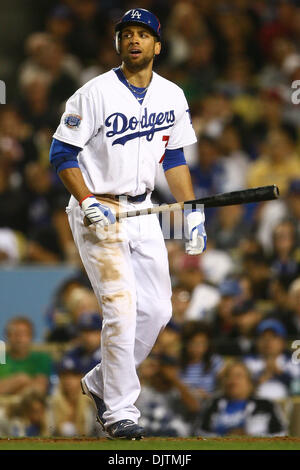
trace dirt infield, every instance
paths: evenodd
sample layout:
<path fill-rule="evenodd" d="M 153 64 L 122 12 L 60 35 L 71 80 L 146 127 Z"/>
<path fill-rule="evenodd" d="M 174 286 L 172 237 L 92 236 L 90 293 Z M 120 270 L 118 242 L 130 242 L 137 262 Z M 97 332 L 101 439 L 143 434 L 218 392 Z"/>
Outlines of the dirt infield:
<path fill-rule="evenodd" d="M 76 438 L 72 439 L 64 438 L 43 438 L 39 439 L 29 438 L 5 438 L 0 439 L 0 450 L 109 450 L 172 450 L 176 451 L 185 450 L 296 450 L 300 451 L 300 438 L 296 437 L 282 437 L 266 438 L 244 437 L 210 438 L 200 437 L 196 438 L 146 438 L 141 441 L 131 441 L 117 440 L 111 441 L 104 438 Z"/>

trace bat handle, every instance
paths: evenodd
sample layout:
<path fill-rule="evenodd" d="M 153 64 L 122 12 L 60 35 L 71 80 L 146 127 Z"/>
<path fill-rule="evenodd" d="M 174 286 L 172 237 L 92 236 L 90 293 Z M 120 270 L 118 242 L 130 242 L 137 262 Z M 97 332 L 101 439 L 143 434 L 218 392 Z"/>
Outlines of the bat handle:
<path fill-rule="evenodd" d="M 84 226 L 86 227 L 90 227 L 88 226 L 92 225 L 92 222 L 85 216 L 83 220 Z M 119 221 L 121 217 L 119 217 L 119 214 L 116 214 L 115 217 L 116 217 L 116 221 Z"/>

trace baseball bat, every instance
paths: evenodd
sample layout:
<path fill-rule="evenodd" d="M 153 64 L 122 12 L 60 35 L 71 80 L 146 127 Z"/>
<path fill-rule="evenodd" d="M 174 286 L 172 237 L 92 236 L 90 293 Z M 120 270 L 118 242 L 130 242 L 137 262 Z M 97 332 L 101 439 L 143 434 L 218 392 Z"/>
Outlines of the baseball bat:
<path fill-rule="evenodd" d="M 171 212 L 179 210 L 183 210 L 185 205 L 187 205 L 191 208 L 196 208 L 196 205 L 203 204 L 205 208 L 226 206 L 251 203 L 277 199 L 279 196 L 279 188 L 275 185 L 269 185 L 260 187 L 217 194 L 198 199 L 193 200 L 162 205 L 150 208 L 146 208 L 139 210 L 135 210 L 116 214 L 116 220 L 143 215 L 156 214 L 166 212 Z M 85 217 L 85 225 L 87 226 L 91 224 Z"/>

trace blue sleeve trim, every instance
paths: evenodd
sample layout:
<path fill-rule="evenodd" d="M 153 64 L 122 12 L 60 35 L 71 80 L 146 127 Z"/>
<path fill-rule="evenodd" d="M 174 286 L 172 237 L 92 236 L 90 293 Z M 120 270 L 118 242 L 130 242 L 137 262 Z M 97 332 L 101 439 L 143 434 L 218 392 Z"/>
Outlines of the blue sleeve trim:
<path fill-rule="evenodd" d="M 176 149 L 172 150 L 166 149 L 165 154 L 164 160 L 163 160 L 162 164 L 164 171 L 166 171 L 174 167 L 182 165 L 186 165 L 186 162 L 183 150 L 183 148 L 179 148 L 181 149 Z"/>
<path fill-rule="evenodd" d="M 56 170 L 57 172 L 58 173 L 63 170 L 69 168 L 79 168 L 79 164 L 78 164 L 77 160 L 72 160 L 68 161 L 62 162 L 57 166 Z"/>
<path fill-rule="evenodd" d="M 77 156 L 81 149 L 82 148 L 65 143 L 54 138 L 51 145 L 50 150 L 50 162 L 54 167 L 57 173 L 66 168 L 79 167 L 77 159 Z"/>

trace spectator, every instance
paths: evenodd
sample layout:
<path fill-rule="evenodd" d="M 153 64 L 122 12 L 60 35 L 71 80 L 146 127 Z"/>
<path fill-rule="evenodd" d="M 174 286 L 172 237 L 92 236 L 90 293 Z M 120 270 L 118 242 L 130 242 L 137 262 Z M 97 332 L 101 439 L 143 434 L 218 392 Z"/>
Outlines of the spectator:
<path fill-rule="evenodd" d="M 44 168 L 41 164 L 36 162 L 27 165 L 25 172 L 26 187 L 28 196 L 28 227 L 27 234 L 30 241 L 28 248 L 28 259 L 34 262 L 49 263 L 61 261 L 68 258 L 70 247 L 74 245 L 65 210 L 67 204 L 68 198 L 63 186 L 54 182 L 50 168 Z"/>
<path fill-rule="evenodd" d="M 61 284 L 57 290 L 51 303 L 48 308 L 46 313 L 47 329 L 45 337 L 47 342 L 67 342 L 75 337 L 76 333 L 74 325 L 68 309 L 68 299 L 72 292 L 78 288 L 85 287 L 90 288 L 90 283 L 85 272 L 79 269 L 78 274 L 69 278 Z M 90 308 L 86 309 L 90 311 Z"/>
<path fill-rule="evenodd" d="M 262 301 L 269 300 L 269 288 L 272 276 L 271 268 L 269 262 L 263 254 L 259 252 L 259 245 L 258 247 L 258 251 L 251 254 L 250 253 L 243 256 L 242 263 L 242 268 L 244 273 L 246 273 L 251 285 L 251 290 L 256 301 Z"/>
<path fill-rule="evenodd" d="M 249 300 L 240 303 L 235 306 L 233 310 L 233 314 L 234 328 L 228 336 L 226 341 L 222 342 L 222 338 L 218 344 L 218 351 L 222 354 L 227 355 L 240 356 L 244 354 L 252 353 L 254 350 L 254 337 L 255 329 L 260 321 L 262 320 L 263 314 L 255 305 L 253 301 Z"/>
<path fill-rule="evenodd" d="M 57 342 L 61 343 L 73 341 L 77 335 L 77 330 L 76 328 L 78 320 L 83 312 L 100 311 L 99 305 L 90 287 L 89 282 L 86 278 L 85 272 L 77 276 L 66 281 L 59 289 L 53 304 L 49 306 L 49 311 L 47 312 L 48 328 L 46 335 L 46 340 L 50 342 Z"/>
<path fill-rule="evenodd" d="M 96 423 L 94 413 L 89 400 L 82 393 L 80 381 L 82 374 L 68 359 L 59 364 L 58 370 L 59 372 L 59 383 L 57 388 L 54 392 L 49 401 L 49 413 L 52 432 L 54 436 L 70 437 L 79 436 L 89 436 L 97 434 L 97 428 L 95 428 Z"/>
<path fill-rule="evenodd" d="M 283 278 L 278 277 L 274 277 L 270 282 L 269 289 L 269 296 L 271 304 L 269 308 L 266 311 L 267 317 L 276 318 L 280 321 L 283 321 L 285 324 L 285 320 L 290 313 L 289 309 L 289 305 L 288 284 Z"/>
<path fill-rule="evenodd" d="M 153 354 L 158 355 L 161 357 L 166 357 L 172 359 L 176 364 L 179 360 L 181 343 L 180 342 L 180 336 L 181 326 L 176 323 L 172 319 L 166 326 L 163 330 L 158 337 L 157 341 L 153 349 Z"/>
<path fill-rule="evenodd" d="M 77 325 L 77 329 L 79 333 L 76 346 L 66 352 L 62 359 L 63 362 L 67 362 L 79 371 L 84 375 L 101 362 L 101 353 L 100 346 L 102 322 L 99 312 L 84 312 L 79 318 Z"/>
<path fill-rule="evenodd" d="M 293 17 L 296 11 L 296 6 L 294 1 L 279 0 L 276 4 L 275 9 L 276 7 L 275 14 L 271 20 L 266 22 L 261 29 L 259 38 L 261 43 L 261 46 L 266 55 L 268 55 L 273 43 L 276 38 L 281 37 L 290 37 L 292 32 Z"/>
<path fill-rule="evenodd" d="M 30 320 L 25 317 L 15 317 L 9 321 L 6 327 L 7 345 L 6 363 L 0 367 L 0 394 L 19 394 L 29 389 L 36 390 L 43 394 L 47 393 L 49 382 L 49 377 L 52 371 L 52 360 L 46 352 L 32 351 L 33 329 L 33 325 Z"/>
<path fill-rule="evenodd" d="M 46 21 L 46 29 L 52 37 L 60 41 L 65 45 L 67 45 L 72 30 L 74 25 L 73 26 L 74 21 L 72 17 L 72 13 L 70 9 L 65 5 L 57 5 L 48 15 Z"/>
<path fill-rule="evenodd" d="M 114 47 L 110 38 L 104 38 L 99 44 L 99 48 L 97 52 L 96 60 L 89 66 L 83 69 L 80 75 L 80 83 L 82 86 L 90 80 L 112 68 L 118 66 L 118 60 L 116 55 L 114 51 Z"/>
<path fill-rule="evenodd" d="M 0 437 L 48 437 L 50 434 L 50 429 L 48 420 L 47 407 L 45 396 L 36 391 L 29 391 L 23 395 L 18 403 L 14 404 L 8 405 L 7 409 L 0 414 Z"/>
<path fill-rule="evenodd" d="M 259 222 L 257 234 L 257 238 L 264 248 L 265 254 L 270 255 L 273 242 L 272 238 L 274 229 L 283 219 L 290 219 L 294 224 L 296 228 L 297 243 L 299 244 L 300 240 L 300 179 L 290 179 L 286 196 L 277 200 L 271 201 L 265 204 L 259 214 Z"/>
<path fill-rule="evenodd" d="M 1 109 L 0 116 L 0 133 L 2 145 L 1 146 L 4 152 L 8 152 L 10 156 L 10 160 L 13 172 L 17 174 L 17 182 L 20 186 L 22 180 L 24 168 L 27 163 L 38 159 L 38 149 L 32 131 L 16 107 L 7 105 Z"/>
<path fill-rule="evenodd" d="M 219 288 L 220 298 L 218 303 L 213 311 L 211 325 L 212 330 L 215 341 L 216 347 L 219 348 L 218 343 L 227 339 L 234 328 L 234 321 L 233 312 L 234 308 L 239 301 L 242 291 L 238 281 L 233 279 L 227 279 L 222 282 Z"/>
<path fill-rule="evenodd" d="M 270 401 L 266 399 L 257 398 L 254 393 L 254 385 L 249 371 L 245 365 L 239 361 L 235 361 L 226 365 L 222 375 L 222 391 L 221 395 L 210 400 L 203 412 L 198 432 L 199 435 L 212 437 L 217 436 L 243 435 L 267 437 L 281 436 L 286 435 L 286 424 L 278 407 Z"/>
<path fill-rule="evenodd" d="M 288 338 L 292 341 L 300 337 L 300 277 L 299 277 L 293 281 L 289 287 L 288 292 L 286 303 L 285 315 L 280 316 L 282 321 L 283 321 L 287 331 Z"/>
<path fill-rule="evenodd" d="M 201 267 L 203 271 L 206 282 L 214 286 L 218 286 L 228 277 L 234 274 L 235 266 L 233 258 L 229 252 L 224 250 L 219 249 L 215 246 L 214 239 L 213 235 L 207 242 L 207 247 L 201 258 Z"/>
<path fill-rule="evenodd" d="M 263 89 L 259 95 L 260 100 L 259 111 L 259 118 L 253 123 L 252 128 L 254 151 L 256 157 L 262 150 L 262 145 L 268 134 L 271 130 L 275 130 L 281 127 L 290 129 L 290 133 L 294 129 L 288 125 L 283 115 L 283 100 L 278 90 L 274 89 L 270 89 Z"/>
<path fill-rule="evenodd" d="M 290 181 L 288 192 L 286 198 L 287 213 L 287 217 L 291 219 L 294 223 L 296 228 L 297 243 L 300 244 L 300 179 L 294 179 Z"/>
<path fill-rule="evenodd" d="M 205 96 L 211 89 L 211 83 L 215 81 L 217 77 L 217 66 L 214 61 L 215 49 L 214 39 L 208 34 L 205 33 L 191 40 L 189 50 L 189 55 L 184 65 L 189 69 L 189 74 L 186 78 L 183 84 L 188 96 L 193 100 Z"/>
<path fill-rule="evenodd" d="M 2 140 L 0 137 L 0 226 L 3 228 L 10 229 L 26 233 L 27 225 L 26 206 L 27 208 L 27 195 L 23 188 L 17 183 L 20 183 L 20 178 L 15 174 L 14 170 L 20 154 L 20 148 L 15 141 L 10 138 Z"/>
<path fill-rule="evenodd" d="M 201 101 L 201 106 L 193 121 L 196 130 L 199 136 L 204 134 L 214 139 L 220 138 L 226 126 L 233 126 L 238 129 L 240 134 L 244 136 L 245 128 L 245 124 L 242 118 L 235 112 L 232 101 L 228 95 L 220 90 L 216 89 L 204 97 Z"/>
<path fill-rule="evenodd" d="M 181 379 L 200 400 L 209 396 L 216 391 L 218 376 L 223 366 L 223 359 L 213 351 L 213 344 L 212 333 L 208 325 L 199 321 L 193 321 L 185 323 L 182 333 L 182 356 L 181 354 L 182 367 L 180 375 Z"/>
<path fill-rule="evenodd" d="M 255 31 L 255 24 L 253 21 L 253 17 L 247 11 L 243 11 L 240 5 L 237 6 L 236 4 L 218 5 L 216 12 L 216 26 L 219 39 L 218 44 L 218 63 L 222 65 L 222 69 L 226 67 L 228 68 L 233 59 L 235 61 L 245 56 L 251 58 L 252 63 L 259 66 L 260 60 L 260 52 Z"/>
<path fill-rule="evenodd" d="M 275 227 L 273 234 L 273 254 L 271 262 L 271 268 L 275 276 L 279 277 L 287 286 L 300 274 L 300 251 L 297 245 L 296 233 L 296 229 L 292 221 L 284 220 Z"/>
<path fill-rule="evenodd" d="M 97 49 L 100 42 L 100 38 L 104 36 L 109 26 L 110 21 L 105 11 L 96 0 L 86 0 L 83 2 L 80 0 L 74 0 L 69 4 L 73 14 L 73 29 L 69 36 L 68 41 L 69 48 L 72 54 L 79 58 L 81 62 L 84 66 L 88 65 L 95 57 L 97 53 Z"/>
<path fill-rule="evenodd" d="M 214 219 L 210 221 L 208 228 L 208 237 L 213 240 L 217 249 L 231 252 L 238 246 L 241 239 L 247 236 L 250 231 L 250 224 L 244 219 L 245 211 L 243 205 L 236 205 L 234 206 L 230 206 L 220 207 L 215 215 Z"/>
<path fill-rule="evenodd" d="M 172 293 L 172 317 L 174 321 L 178 326 L 184 324 L 185 318 L 185 312 L 189 306 L 190 298 L 190 293 L 183 284 L 178 284 L 173 287 Z"/>
<path fill-rule="evenodd" d="M 244 357 L 244 361 L 250 371 L 257 386 L 256 392 L 259 397 L 273 400 L 285 398 L 289 396 L 293 381 L 298 379 L 300 375 L 300 366 L 291 362 L 291 355 L 286 352 L 286 341 L 287 333 L 283 324 L 277 319 L 268 318 L 264 320 L 258 325 L 257 330 L 258 337 L 256 343 L 257 353 Z"/>
<path fill-rule="evenodd" d="M 289 181 L 300 176 L 300 170 L 299 157 L 296 152 L 295 144 L 287 132 L 282 127 L 277 130 L 273 130 L 268 134 L 266 142 L 266 153 L 262 154 L 259 159 L 250 166 L 248 177 L 248 187 L 255 187 L 272 184 L 276 184 L 279 188 L 281 195 L 285 195 L 288 189 Z"/>
<path fill-rule="evenodd" d="M 23 74 L 20 84 L 21 90 L 20 89 L 21 97 L 17 105 L 22 115 L 31 128 L 36 133 L 49 129 L 53 131 L 58 118 L 58 109 L 51 101 L 50 97 L 51 89 L 51 78 L 49 74 L 43 70 L 33 71 L 30 70 Z"/>
<path fill-rule="evenodd" d="M 75 91 L 77 87 L 76 73 L 80 73 L 80 65 L 74 59 L 65 53 L 64 47 L 60 40 L 46 33 L 34 33 L 28 40 L 27 49 L 31 57 L 22 67 L 20 73 L 20 85 L 23 86 L 27 83 L 30 77 L 34 78 L 38 74 L 43 74 L 48 85 L 50 102 L 57 106 L 69 97 L 69 94 Z"/>
<path fill-rule="evenodd" d="M 141 392 L 137 401 L 137 406 L 143 410 L 143 415 L 140 421 L 140 425 L 144 427 L 148 436 L 181 437 L 191 436 L 194 413 L 199 412 L 199 404 L 189 389 L 179 378 L 179 368 L 177 363 L 173 359 L 166 356 L 158 357 L 149 356 L 141 365 L 138 370 L 142 385 Z"/>
<path fill-rule="evenodd" d="M 219 182 L 222 177 L 222 170 L 219 161 L 220 155 L 217 140 L 209 136 L 203 135 L 199 138 L 198 147 L 198 163 L 191 168 L 191 174 L 196 198 L 204 197 L 218 192 Z"/>
<path fill-rule="evenodd" d="M 211 311 L 217 304 L 219 300 L 219 293 L 217 289 L 206 282 L 204 272 L 197 257 L 190 257 L 187 255 L 183 255 L 181 262 L 181 270 L 178 272 L 177 277 L 180 282 L 191 294 L 191 301 L 185 313 L 185 320 L 203 320 L 210 321 Z"/>
<path fill-rule="evenodd" d="M 181 241 L 175 240 L 167 240 L 166 245 L 168 253 L 168 257 L 170 273 L 172 278 L 177 280 L 177 276 L 181 269 L 182 265 L 182 261 L 185 253 L 184 251 L 184 247 Z"/>
<path fill-rule="evenodd" d="M 237 128 L 230 124 L 227 124 L 223 129 L 222 133 L 219 140 L 220 152 L 222 153 L 222 157 L 219 162 L 223 172 L 220 188 L 222 192 L 233 191 L 242 189 L 246 187 L 246 180 L 249 164 L 249 158 L 243 149 L 240 134 Z"/>
<path fill-rule="evenodd" d="M 198 39 L 206 33 L 207 29 L 203 18 L 197 13 L 195 5 L 181 1 L 180 1 L 175 4 L 170 13 L 169 22 L 166 26 L 166 33 L 169 49 L 169 60 L 172 65 L 181 65 L 187 61 L 191 55 L 191 50 L 193 42 Z"/>

